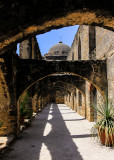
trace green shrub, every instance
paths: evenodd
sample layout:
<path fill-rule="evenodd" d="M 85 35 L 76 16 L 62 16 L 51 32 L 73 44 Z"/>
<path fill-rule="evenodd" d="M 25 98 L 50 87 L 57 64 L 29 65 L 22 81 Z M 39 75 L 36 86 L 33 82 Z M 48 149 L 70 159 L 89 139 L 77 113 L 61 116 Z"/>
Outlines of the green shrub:
<path fill-rule="evenodd" d="M 20 105 L 20 115 L 26 117 L 27 118 L 31 118 L 33 112 L 31 108 L 29 106 L 28 108 L 30 101 L 30 97 L 28 93 L 29 92 L 26 92 L 23 98 L 22 100 L 21 98 Z"/>
<path fill-rule="evenodd" d="M 0 129 L 2 127 L 4 123 L 2 122 L 4 121 L 0 120 Z"/>

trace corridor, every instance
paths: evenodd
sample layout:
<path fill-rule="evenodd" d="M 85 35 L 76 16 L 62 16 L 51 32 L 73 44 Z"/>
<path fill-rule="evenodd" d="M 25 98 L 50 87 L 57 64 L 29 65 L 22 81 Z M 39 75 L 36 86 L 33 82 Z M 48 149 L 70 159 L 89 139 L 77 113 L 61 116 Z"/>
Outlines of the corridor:
<path fill-rule="evenodd" d="M 49 104 L 41 111 L 43 112 L 38 113 L 37 117 L 32 121 L 32 125 L 22 133 L 23 135 L 20 139 L 16 140 L 16 141 L 10 148 L 7 153 L 5 153 L 3 160 L 108 160 L 113 160 L 114 156 L 114 150 L 109 147 L 102 146 L 96 139 L 92 138 L 91 139 L 91 134 L 90 130 L 93 124 L 93 122 L 89 122 L 81 116 L 79 115 L 64 104 Z"/>

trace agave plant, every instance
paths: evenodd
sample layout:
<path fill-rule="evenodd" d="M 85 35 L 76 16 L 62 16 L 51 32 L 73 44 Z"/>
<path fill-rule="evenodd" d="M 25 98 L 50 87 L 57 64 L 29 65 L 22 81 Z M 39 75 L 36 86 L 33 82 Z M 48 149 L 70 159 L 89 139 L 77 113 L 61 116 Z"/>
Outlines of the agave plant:
<path fill-rule="evenodd" d="M 101 143 L 105 144 L 107 146 L 114 146 L 114 107 L 112 103 L 110 102 L 111 103 L 106 102 L 108 103 L 104 103 L 98 104 L 98 107 L 94 106 L 93 106 L 96 111 L 97 111 L 97 116 L 98 114 L 99 118 L 97 122 L 93 127 L 92 130 L 93 134 L 94 134 L 97 128 L 98 132 L 98 136 L 100 137 Z M 111 142 L 111 143 L 109 142 L 110 140 Z M 106 142 L 101 142 L 104 141 Z"/>

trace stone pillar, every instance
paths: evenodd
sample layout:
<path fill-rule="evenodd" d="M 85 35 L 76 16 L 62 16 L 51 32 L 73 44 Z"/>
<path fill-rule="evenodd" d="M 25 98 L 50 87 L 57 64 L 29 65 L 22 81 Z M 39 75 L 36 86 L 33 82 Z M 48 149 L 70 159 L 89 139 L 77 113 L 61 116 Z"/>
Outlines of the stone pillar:
<path fill-rule="evenodd" d="M 66 99 L 66 95 L 64 95 L 64 104 L 66 104 L 65 97 Z"/>
<path fill-rule="evenodd" d="M 67 95 L 65 95 L 65 105 L 67 105 Z"/>
<path fill-rule="evenodd" d="M 65 95 L 65 105 L 67 105 L 67 95 Z"/>
<path fill-rule="evenodd" d="M 91 107 L 90 102 L 90 89 L 91 85 L 87 80 L 86 83 L 86 117 L 90 122 L 94 121 L 94 116 L 93 113 L 94 115 L 93 107 Z"/>
<path fill-rule="evenodd" d="M 66 104 L 68 107 L 68 95 L 66 95 Z"/>
<path fill-rule="evenodd" d="M 38 111 L 42 110 L 41 109 L 40 104 L 40 98 L 39 96 L 37 101 L 38 105 Z"/>
<path fill-rule="evenodd" d="M 42 59 L 41 54 L 38 43 L 37 44 L 37 40 L 35 36 L 34 36 L 30 38 L 25 40 L 24 41 L 20 43 L 19 50 L 19 55 L 21 59 L 32 59 L 41 60 Z"/>
<path fill-rule="evenodd" d="M 85 108 L 86 104 L 85 103 L 85 97 L 82 93 L 82 109 L 81 114 L 84 118 L 85 116 L 85 111 L 86 113 Z"/>
<path fill-rule="evenodd" d="M 37 42 L 36 36 L 33 36 L 32 39 L 32 59 L 41 60 L 42 59 L 41 54 L 38 43 Z"/>
<path fill-rule="evenodd" d="M 71 92 L 70 99 L 70 108 L 72 109 L 73 108 L 72 103 L 72 94 Z"/>
<path fill-rule="evenodd" d="M 17 107 L 16 90 L 16 62 L 17 58 L 16 53 L 16 48 L 15 48 L 0 56 L 0 136 L 2 136 L 12 134 L 16 134 L 17 132 Z"/>
<path fill-rule="evenodd" d="M 108 86 L 108 98 L 110 102 L 112 102 L 113 105 L 114 103 L 114 51 L 111 55 L 110 53 L 107 60 L 107 72 Z"/>
<path fill-rule="evenodd" d="M 97 106 L 99 109 L 99 106 L 102 106 L 104 101 L 103 97 L 99 91 L 97 89 Z M 98 121 L 100 117 L 101 118 L 97 113 L 97 119 Z"/>
<path fill-rule="evenodd" d="M 86 117 L 90 122 L 90 84 L 87 80 L 86 82 L 86 91 L 85 89 L 86 97 Z"/>
<path fill-rule="evenodd" d="M 36 93 L 32 99 L 32 106 L 33 112 L 38 112 L 39 108 L 38 110 L 38 102 L 37 95 Z"/>
<path fill-rule="evenodd" d="M 44 107 L 44 97 L 42 97 L 42 110 Z"/>
<path fill-rule="evenodd" d="M 71 95 L 69 93 L 69 106 L 71 109 Z"/>
<path fill-rule="evenodd" d="M 69 97 L 70 95 L 68 93 L 67 100 L 67 106 L 70 107 L 69 102 L 70 104 L 69 100 Z"/>
<path fill-rule="evenodd" d="M 76 90 L 76 93 L 77 97 L 76 95 L 77 105 L 77 113 L 79 113 L 80 115 L 79 108 L 79 90 Z"/>
<path fill-rule="evenodd" d="M 27 39 L 20 43 L 19 48 L 19 55 L 21 59 L 31 59 L 32 57 L 32 51 L 31 38 Z"/>
<path fill-rule="evenodd" d="M 68 107 L 68 94 L 67 96 L 66 104 Z"/>
<path fill-rule="evenodd" d="M 42 110 L 42 97 L 40 95 L 40 110 Z"/>
<path fill-rule="evenodd" d="M 74 100 L 74 109 L 77 113 L 77 96 L 76 98 L 77 94 L 75 89 Z"/>
<path fill-rule="evenodd" d="M 73 111 L 74 109 L 74 96 L 72 92 L 71 94 L 71 107 Z"/>

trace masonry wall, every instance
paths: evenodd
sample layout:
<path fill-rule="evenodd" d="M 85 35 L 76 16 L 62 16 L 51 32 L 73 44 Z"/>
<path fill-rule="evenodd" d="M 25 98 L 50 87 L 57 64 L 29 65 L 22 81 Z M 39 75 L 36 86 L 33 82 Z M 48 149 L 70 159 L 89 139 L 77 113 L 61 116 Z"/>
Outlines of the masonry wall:
<path fill-rule="evenodd" d="M 79 60 L 79 40 L 81 44 L 81 60 L 89 60 L 91 56 L 90 56 L 92 52 L 93 55 L 94 53 L 95 57 L 92 59 L 103 60 L 107 60 L 107 78 L 108 94 L 108 98 L 112 100 L 110 101 L 114 101 L 114 62 L 114 32 L 108 30 L 100 27 L 93 27 L 93 28 L 89 26 L 81 25 L 83 26 L 79 26 L 78 31 L 75 36 L 72 44 L 70 52 L 68 58 L 68 60 Z M 95 43 L 94 47 L 92 51 L 91 51 L 92 45 L 92 41 L 91 43 L 92 40 L 94 44 Z M 74 53 L 74 59 L 72 59 L 72 53 Z M 92 29 L 94 29 L 93 32 L 95 32 L 93 35 L 92 33 Z M 91 36 L 96 36 L 94 37 L 89 37 Z M 90 54 L 90 50 L 91 52 Z"/>
<path fill-rule="evenodd" d="M 113 53 L 114 55 L 114 32 L 108 30 L 101 27 L 97 27 L 96 25 L 95 30 L 95 35 L 96 51 L 96 59 L 100 59 L 100 60 L 104 59 L 108 59 L 109 56 L 110 58 Z M 89 26 L 82 25 L 80 26 L 79 26 L 78 30 L 74 38 L 73 42 L 71 46 L 70 55 L 69 53 L 68 60 L 72 60 L 72 55 L 71 53 L 74 52 L 74 60 L 78 60 L 78 50 L 79 40 L 80 38 L 81 46 L 81 60 L 89 60 L 89 45 L 91 45 L 90 39 L 92 42 L 92 38 L 89 38 L 90 34 L 89 35 L 90 30 Z"/>
<path fill-rule="evenodd" d="M 96 45 L 97 45 L 96 49 L 96 53 L 97 59 L 107 59 L 107 72 L 108 88 L 108 96 L 110 100 L 114 102 L 114 32 L 98 27 L 96 27 Z"/>
<path fill-rule="evenodd" d="M 108 57 L 110 57 L 113 53 L 114 55 L 114 32 L 110 31 L 106 29 L 104 29 L 101 27 L 95 27 L 96 29 L 96 58 L 99 59 L 108 59 Z"/>
<path fill-rule="evenodd" d="M 79 40 L 81 43 L 81 60 L 88 60 L 89 58 L 89 47 L 88 49 L 89 43 L 89 39 L 88 35 L 89 33 L 88 26 L 80 25 L 82 26 L 79 26 L 78 30 L 74 38 L 71 48 L 70 52 L 67 59 L 70 60 L 72 60 L 72 53 L 74 53 L 74 60 L 78 60 L 78 56 L 79 44 Z"/>

